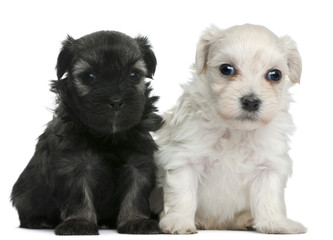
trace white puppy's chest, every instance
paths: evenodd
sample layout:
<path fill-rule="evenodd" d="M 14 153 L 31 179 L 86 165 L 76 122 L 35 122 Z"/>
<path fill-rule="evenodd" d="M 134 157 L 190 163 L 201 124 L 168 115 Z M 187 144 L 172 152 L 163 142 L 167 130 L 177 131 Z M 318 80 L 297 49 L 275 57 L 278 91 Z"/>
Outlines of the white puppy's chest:
<path fill-rule="evenodd" d="M 238 135 L 227 138 L 218 139 L 219 145 L 215 145 L 215 151 L 207 156 L 203 156 L 205 160 L 200 175 L 198 189 L 196 218 L 197 222 L 205 222 L 205 228 L 220 226 L 219 228 L 227 227 L 229 222 L 233 221 L 234 216 L 244 210 L 248 210 L 250 204 L 248 199 L 249 187 L 253 179 L 260 170 L 265 164 L 265 158 L 259 154 L 258 149 L 254 150 L 254 139 L 249 135 Z"/>

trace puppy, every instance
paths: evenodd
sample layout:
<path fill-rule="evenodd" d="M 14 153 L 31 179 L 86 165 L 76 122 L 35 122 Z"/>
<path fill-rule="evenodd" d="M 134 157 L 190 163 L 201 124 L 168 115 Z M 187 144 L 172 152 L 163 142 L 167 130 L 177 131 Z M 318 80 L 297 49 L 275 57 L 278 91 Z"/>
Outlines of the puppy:
<path fill-rule="evenodd" d="M 243 25 L 224 30 L 213 27 L 206 30 L 198 43 L 193 75 L 193 80 L 184 86 L 184 91 L 177 104 L 165 117 L 165 126 L 157 133 L 160 149 L 156 154 L 156 159 L 159 170 L 159 184 L 164 190 L 164 206 L 161 214 L 160 227 L 164 233 L 194 233 L 199 229 L 226 229 L 239 230 L 254 229 L 263 233 L 304 233 L 306 230 L 304 226 L 287 218 L 284 197 L 284 190 L 288 178 L 292 170 L 292 162 L 288 154 L 288 136 L 293 129 L 293 124 L 287 108 L 291 99 L 288 89 L 292 84 L 299 83 L 301 72 L 301 59 L 294 42 L 288 37 L 279 38 L 263 26 Z"/>
<path fill-rule="evenodd" d="M 145 83 L 145 78 L 152 78 L 156 67 L 156 59 L 146 37 L 132 38 L 119 32 L 111 31 L 100 31 L 75 40 L 71 36 L 65 40 L 57 62 L 57 81 L 53 81 L 51 90 L 57 94 L 57 107 L 53 118 L 39 139 L 33 157 L 13 187 L 11 199 L 19 214 L 21 228 L 54 228 L 57 235 L 89 235 L 98 234 L 98 227 L 115 228 L 121 233 L 159 233 L 158 221 L 150 219 L 149 195 L 155 183 L 155 166 L 153 160 L 153 154 L 157 147 L 149 132 L 161 128 L 162 118 L 155 114 L 157 110 L 154 105 L 158 98 L 150 95 L 151 90 L 149 82 Z"/>

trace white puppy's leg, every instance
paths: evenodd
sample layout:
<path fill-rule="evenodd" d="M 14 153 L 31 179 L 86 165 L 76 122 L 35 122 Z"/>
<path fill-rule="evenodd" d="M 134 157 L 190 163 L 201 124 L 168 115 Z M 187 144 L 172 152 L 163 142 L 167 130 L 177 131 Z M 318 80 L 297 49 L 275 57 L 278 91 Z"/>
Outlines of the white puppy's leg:
<path fill-rule="evenodd" d="M 281 176 L 275 172 L 268 170 L 264 171 L 257 176 L 252 185 L 250 195 L 251 207 L 251 211 L 254 218 L 255 228 L 258 232 L 267 233 L 286 233 L 290 234 L 305 233 L 306 229 L 303 225 L 299 223 L 289 219 L 286 216 L 286 209 L 284 199 L 284 189 L 286 180 L 286 176 Z"/>
<path fill-rule="evenodd" d="M 160 227 L 164 233 L 179 234 L 187 234 L 196 233 L 195 221 L 195 217 L 197 198 L 197 194 L 198 180 L 194 169 L 190 166 L 185 166 L 179 169 L 170 171 L 166 173 L 165 183 L 163 187 L 164 193 L 164 210 L 161 215 Z"/>

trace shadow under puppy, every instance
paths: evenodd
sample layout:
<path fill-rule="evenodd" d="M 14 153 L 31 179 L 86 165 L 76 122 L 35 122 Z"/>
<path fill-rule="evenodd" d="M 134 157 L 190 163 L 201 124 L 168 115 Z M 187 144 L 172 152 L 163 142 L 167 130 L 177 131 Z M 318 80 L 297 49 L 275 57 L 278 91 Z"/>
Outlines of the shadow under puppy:
<path fill-rule="evenodd" d="M 164 116 L 165 123 L 162 129 L 157 132 L 159 149 L 155 156 L 159 169 L 159 184 L 164 190 L 164 205 L 156 206 L 157 211 L 162 211 L 160 225 L 163 232 L 184 234 L 195 233 L 197 229 L 222 229 L 241 230 L 254 229 L 263 233 L 304 233 L 307 229 L 301 224 L 287 218 L 284 197 L 284 190 L 288 178 L 292 171 L 292 162 L 288 154 L 289 135 L 294 127 L 288 110 L 291 99 L 289 88 L 300 81 L 302 64 L 300 55 L 293 40 L 286 36 L 280 38 L 265 27 L 247 24 L 222 30 L 215 27 L 208 28 L 201 37 L 198 44 L 192 80 L 183 87 L 184 91 L 176 106 Z"/>
<path fill-rule="evenodd" d="M 155 167 L 153 161 L 153 154 L 157 147 L 149 132 L 159 130 L 162 124 L 162 118 L 155 113 L 157 110 L 154 104 L 159 98 L 150 94 L 151 90 L 149 82 L 145 83 L 145 78 L 152 78 L 156 67 L 156 59 L 146 37 L 132 38 L 119 32 L 111 31 L 102 31 L 87 35 L 77 40 L 70 37 L 65 40 L 57 61 L 57 72 L 58 80 L 52 82 L 52 91 L 57 94 L 57 105 L 53 119 L 39 138 L 33 157 L 13 187 L 11 198 L 14 206 L 17 208 L 20 220 L 20 228 L 55 228 L 55 233 L 61 235 L 98 234 L 98 227 L 116 228 L 121 233 L 159 233 L 158 221 L 150 219 L 149 195 L 155 184 Z"/>

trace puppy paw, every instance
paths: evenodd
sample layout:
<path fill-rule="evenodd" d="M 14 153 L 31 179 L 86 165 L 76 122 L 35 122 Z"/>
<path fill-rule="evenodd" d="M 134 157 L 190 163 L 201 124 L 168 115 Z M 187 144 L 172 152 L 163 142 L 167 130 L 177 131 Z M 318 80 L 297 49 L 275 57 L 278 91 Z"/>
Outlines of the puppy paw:
<path fill-rule="evenodd" d="M 55 229 L 55 234 L 58 235 L 98 235 L 98 229 L 97 225 L 82 219 L 70 219 L 65 221 L 58 225 Z"/>
<path fill-rule="evenodd" d="M 188 220 L 183 217 L 177 216 L 173 216 L 169 214 L 170 215 L 166 215 L 161 219 L 160 224 L 160 229 L 161 227 L 163 233 L 172 234 L 193 234 L 197 233 L 196 227 L 195 226 L 194 221 Z"/>
<path fill-rule="evenodd" d="M 117 229 L 119 233 L 134 234 L 158 234 L 162 233 L 156 220 L 148 219 L 137 219 L 135 220 L 131 220 L 123 224 L 119 225 Z"/>
<path fill-rule="evenodd" d="M 272 222 L 266 222 L 260 223 L 255 225 L 255 229 L 259 232 L 263 233 L 276 234 L 299 234 L 304 233 L 308 230 L 300 223 L 287 218 L 285 219 L 280 221 Z"/>

